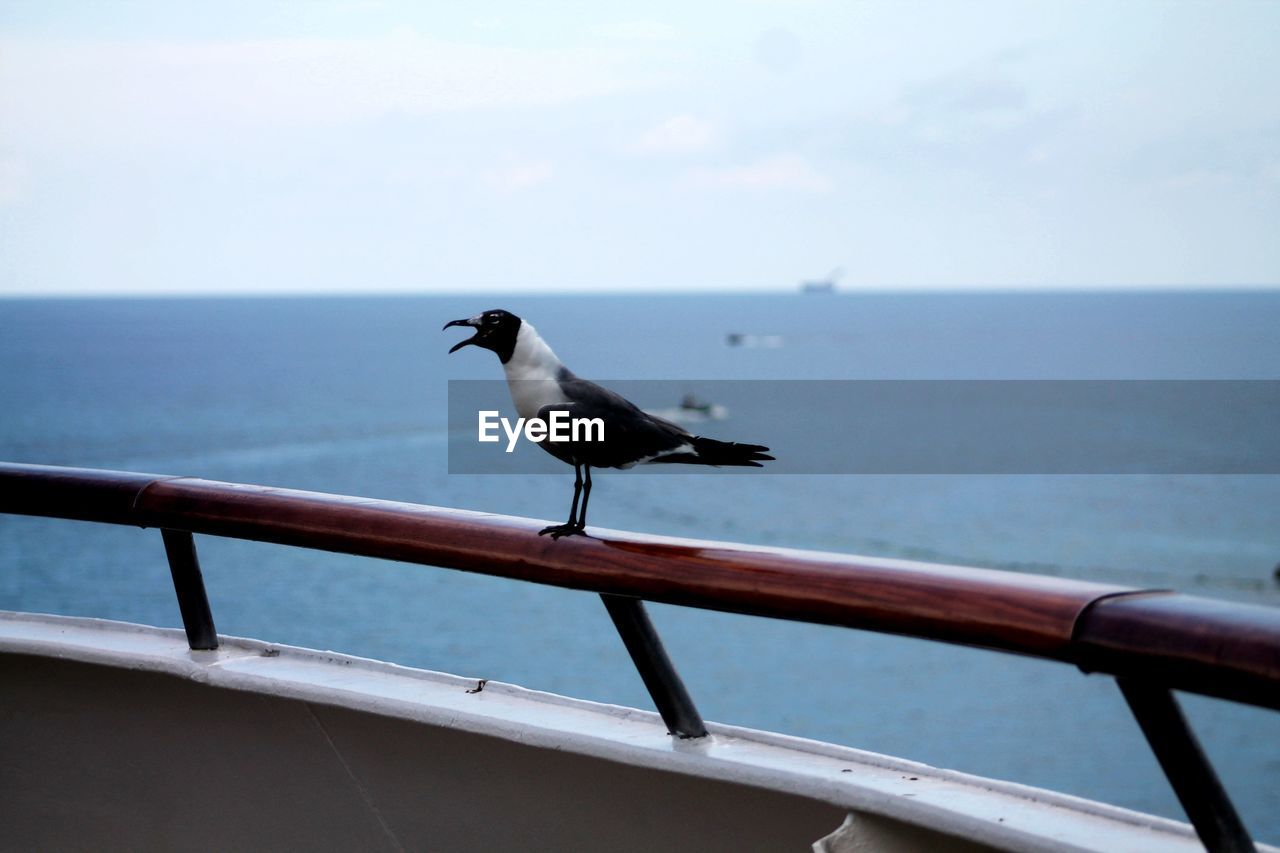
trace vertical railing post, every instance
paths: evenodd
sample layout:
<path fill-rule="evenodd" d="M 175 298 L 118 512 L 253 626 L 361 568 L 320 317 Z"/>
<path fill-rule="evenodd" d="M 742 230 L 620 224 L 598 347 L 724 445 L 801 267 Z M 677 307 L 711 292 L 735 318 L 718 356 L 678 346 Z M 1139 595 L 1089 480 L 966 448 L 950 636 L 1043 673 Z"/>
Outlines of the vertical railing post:
<path fill-rule="evenodd" d="M 181 614 L 190 648 L 194 650 L 212 650 L 218 648 L 218 640 L 200 568 L 192 534 L 187 531 L 162 529 L 162 535 Z"/>
<path fill-rule="evenodd" d="M 601 598 L 628 652 L 670 733 L 682 739 L 704 737 L 707 733 L 705 724 L 668 656 L 641 600 L 632 598 L 601 593 Z"/>
<path fill-rule="evenodd" d="M 1117 682 L 1129 706 L 1201 841 L 1210 853 L 1256 853 L 1256 847 L 1170 690 L 1163 686 L 1139 682 L 1119 676 Z"/>

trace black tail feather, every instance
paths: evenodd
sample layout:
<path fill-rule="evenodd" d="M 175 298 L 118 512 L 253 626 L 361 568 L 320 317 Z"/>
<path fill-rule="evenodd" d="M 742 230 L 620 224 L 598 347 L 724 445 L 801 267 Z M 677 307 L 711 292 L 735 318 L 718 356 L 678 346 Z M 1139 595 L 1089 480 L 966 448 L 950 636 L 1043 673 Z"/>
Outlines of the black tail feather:
<path fill-rule="evenodd" d="M 694 450 L 660 456 L 650 461 L 654 463 L 678 463 L 720 466 L 762 467 L 763 461 L 774 461 L 774 457 L 766 453 L 770 450 L 766 446 L 722 441 L 693 435 L 690 440 Z"/>

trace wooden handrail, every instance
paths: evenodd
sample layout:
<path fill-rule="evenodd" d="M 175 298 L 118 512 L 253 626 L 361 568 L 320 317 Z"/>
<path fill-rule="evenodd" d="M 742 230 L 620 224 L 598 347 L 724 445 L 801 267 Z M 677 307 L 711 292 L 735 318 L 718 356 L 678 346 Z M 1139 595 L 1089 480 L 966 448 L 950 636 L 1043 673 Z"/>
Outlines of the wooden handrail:
<path fill-rule="evenodd" d="M 914 636 L 1073 663 L 1088 671 L 1104 672 L 1280 710 L 1280 609 L 1221 602 L 1180 594 L 994 570 L 650 536 L 592 528 L 589 536 L 553 540 L 535 535 L 543 522 L 446 508 L 189 478 L 0 462 L 0 512 L 151 527 L 270 542 L 448 568 L 658 602 Z"/>

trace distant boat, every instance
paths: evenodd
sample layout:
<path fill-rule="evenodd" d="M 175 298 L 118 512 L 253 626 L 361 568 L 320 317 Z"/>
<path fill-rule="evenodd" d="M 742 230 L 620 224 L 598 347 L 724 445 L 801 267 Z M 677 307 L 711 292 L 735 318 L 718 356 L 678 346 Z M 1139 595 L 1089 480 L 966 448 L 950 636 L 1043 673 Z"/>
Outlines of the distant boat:
<path fill-rule="evenodd" d="M 728 411 L 726 407 L 703 400 L 692 393 L 688 393 L 683 396 L 678 407 L 665 409 L 650 410 L 649 413 L 667 420 L 682 424 L 695 423 L 718 420 L 725 420 L 728 416 Z"/>
<path fill-rule="evenodd" d="M 732 347 L 763 348 L 774 349 L 783 346 L 784 341 L 781 335 L 761 335 L 732 332 L 726 335 L 726 344 Z"/>
<path fill-rule="evenodd" d="M 712 408 L 712 404 L 702 400 L 692 393 L 686 393 L 682 399 L 680 405 L 681 409 L 706 413 L 710 412 Z"/>
<path fill-rule="evenodd" d="M 836 289 L 836 285 L 843 272 L 842 267 L 837 267 L 830 272 L 825 278 L 813 280 L 803 281 L 800 284 L 800 288 L 803 293 L 817 294 L 824 293 L 834 293 Z"/>

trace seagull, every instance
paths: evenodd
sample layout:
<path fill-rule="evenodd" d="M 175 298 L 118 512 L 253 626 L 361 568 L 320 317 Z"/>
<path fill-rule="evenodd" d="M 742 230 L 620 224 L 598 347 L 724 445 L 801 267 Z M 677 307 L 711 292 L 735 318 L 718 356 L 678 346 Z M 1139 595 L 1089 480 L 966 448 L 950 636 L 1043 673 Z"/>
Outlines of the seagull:
<path fill-rule="evenodd" d="M 679 425 L 646 413 L 621 396 L 595 383 L 579 378 L 564 365 L 531 324 L 505 310 L 494 309 L 467 319 L 448 321 L 441 330 L 459 326 L 475 328 L 475 335 L 452 346 L 451 354 L 471 344 L 494 352 L 502 363 L 514 405 L 520 418 L 549 420 L 552 412 L 566 412 L 570 418 L 600 419 L 604 425 L 602 441 L 538 441 L 544 450 L 575 469 L 574 493 L 567 523 L 542 528 L 539 534 L 558 539 L 563 536 L 585 535 L 587 505 L 592 488 L 591 467 L 627 469 L 639 464 L 679 463 L 718 466 L 762 467 L 761 462 L 774 460 L 765 446 L 727 442 L 693 435 Z"/>

